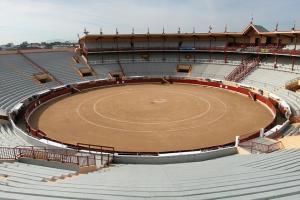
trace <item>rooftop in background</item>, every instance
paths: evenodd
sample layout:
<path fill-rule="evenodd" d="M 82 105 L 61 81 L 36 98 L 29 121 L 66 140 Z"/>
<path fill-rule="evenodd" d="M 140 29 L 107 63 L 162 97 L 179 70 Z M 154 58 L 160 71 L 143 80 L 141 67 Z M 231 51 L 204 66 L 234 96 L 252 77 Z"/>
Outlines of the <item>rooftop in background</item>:
<path fill-rule="evenodd" d="M 275 31 L 268 31 L 264 26 L 260 25 L 252 24 L 252 22 L 241 32 L 227 32 L 226 30 L 223 32 L 214 32 L 210 30 L 209 32 L 203 33 L 191 32 L 193 33 L 181 33 L 180 28 L 177 33 L 164 33 L 166 32 L 158 33 L 150 33 L 150 32 L 143 34 L 135 34 L 134 32 L 125 34 L 121 34 L 116 30 L 116 34 L 90 34 L 86 29 L 85 31 L 86 35 L 82 37 L 81 36 L 80 41 L 85 40 L 89 40 L 97 39 L 103 37 L 107 38 L 126 37 L 145 37 L 149 36 L 154 37 L 160 37 L 165 36 L 172 37 L 189 36 L 194 37 L 192 36 L 201 37 L 222 37 L 227 36 L 238 37 L 246 35 L 252 30 L 258 35 L 270 36 L 279 35 L 289 36 L 300 35 L 300 30 Z"/>

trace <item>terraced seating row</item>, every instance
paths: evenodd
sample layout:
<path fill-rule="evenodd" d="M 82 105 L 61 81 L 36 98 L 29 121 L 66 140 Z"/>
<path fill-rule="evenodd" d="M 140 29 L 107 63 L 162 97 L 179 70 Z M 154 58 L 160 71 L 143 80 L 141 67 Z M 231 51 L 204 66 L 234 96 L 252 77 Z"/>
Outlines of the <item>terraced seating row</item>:
<path fill-rule="evenodd" d="M 1 69 L 0 78 L 0 85 L 1 91 L 0 89 L 1 94 L 0 99 L 0 109 L 7 110 L 11 108 L 16 104 L 23 98 L 31 95 L 36 92 L 52 87 L 56 85 L 55 83 L 47 83 L 43 85 L 38 83 L 33 79 L 32 75 L 41 72 L 32 66 L 23 59 L 20 55 L 16 54 L 10 55 L 0 55 L 0 65 Z"/>
<path fill-rule="evenodd" d="M 258 68 L 243 80 L 242 83 L 254 86 L 260 88 L 265 89 L 277 95 L 285 100 L 290 105 L 292 110 L 294 114 L 299 114 L 300 108 L 300 96 L 296 93 L 285 89 L 284 86 L 286 82 L 299 76 L 298 74 L 288 72 L 280 71 L 272 69 Z"/>
<path fill-rule="evenodd" d="M 81 64 L 76 64 L 73 59 L 73 57 L 74 53 L 70 52 L 46 52 L 42 53 L 25 53 L 25 55 L 55 76 L 58 80 L 62 81 L 64 84 L 75 83 L 84 80 L 84 78 L 81 78 L 79 74 L 77 73 L 76 69 L 76 65 L 80 65 Z"/>
<path fill-rule="evenodd" d="M 278 70 L 290 72 L 295 73 L 299 73 L 300 71 L 300 60 L 299 58 L 295 58 L 294 63 L 294 67 L 293 64 L 293 60 L 291 57 L 283 56 L 279 56 L 277 59 L 276 69 Z M 272 69 L 274 69 L 276 61 L 275 57 L 268 57 L 262 60 L 264 61 L 261 63 L 262 67 Z"/>
<path fill-rule="evenodd" d="M 111 77 L 108 75 L 112 72 L 120 72 L 120 68 L 119 68 L 118 64 L 114 63 L 116 64 L 105 64 L 97 65 L 93 65 L 93 69 L 96 71 L 98 78 L 103 79 L 105 79 Z"/>
<path fill-rule="evenodd" d="M 237 67 L 233 65 L 223 64 L 196 64 L 192 66 L 192 71 L 191 76 L 194 77 L 201 77 L 214 78 L 218 79 L 225 80 L 225 77 Z"/>
<path fill-rule="evenodd" d="M 9 147 L 24 146 L 28 146 L 31 144 L 29 144 L 20 137 L 15 134 L 12 127 L 7 123 L 1 123 L 0 126 L 0 147 Z"/>
<path fill-rule="evenodd" d="M 176 75 L 176 70 L 177 64 L 175 63 L 154 63 L 148 62 L 146 63 L 130 63 L 122 64 L 126 75 L 129 76 L 161 76 Z"/>
<path fill-rule="evenodd" d="M 190 163 L 159 165 L 116 165 L 112 167 L 84 175 L 76 176 L 52 183 L 40 181 L 46 177 L 57 176 L 73 172 L 50 169 L 45 169 L 45 167 L 20 164 L 21 163 L 5 164 L 1 164 L 2 173 L 9 176 L 0 180 L 0 196 L 4 198 L 19 199 L 23 198 L 34 199 L 120 199 L 142 199 L 146 198 L 159 199 L 275 199 L 280 198 L 285 199 L 297 199 L 300 195 L 300 174 L 299 170 L 300 166 L 299 161 L 300 149 L 287 149 L 268 154 L 246 155 L 235 155 L 212 160 Z"/>

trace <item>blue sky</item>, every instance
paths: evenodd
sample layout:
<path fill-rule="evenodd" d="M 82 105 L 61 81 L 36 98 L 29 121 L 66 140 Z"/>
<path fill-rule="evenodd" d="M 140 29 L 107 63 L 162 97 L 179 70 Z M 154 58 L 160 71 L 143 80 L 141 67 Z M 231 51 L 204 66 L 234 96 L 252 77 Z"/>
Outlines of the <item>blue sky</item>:
<path fill-rule="evenodd" d="M 253 15 L 255 23 L 263 25 L 270 30 L 273 30 L 277 21 L 279 22 L 279 29 L 286 30 L 290 29 L 296 20 L 296 28 L 300 27 L 300 0 L 0 0 L 0 17 L 1 21 L 0 26 L 0 44 L 4 44 L 10 42 L 19 43 L 23 41 L 35 42 L 53 40 L 53 39 L 76 40 L 78 34 L 82 34 L 84 27 L 93 33 L 99 33 L 101 27 L 104 33 L 114 33 L 116 28 L 118 28 L 119 33 L 130 33 L 133 26 L 136 33 L 146 33 L 149 26 L 150 32 L 157 33 L 161 33 L 164 26 L 166 32 L 176 32 L 180 26 L 183 32 L 192 32 L 194 26 L 197 32 L 207 32 L 210 24 L 213 28 L 213 32 L 222 31 L 227 23 L 228 31 L 241 31 L 250 23 L 251 15 Z"/>

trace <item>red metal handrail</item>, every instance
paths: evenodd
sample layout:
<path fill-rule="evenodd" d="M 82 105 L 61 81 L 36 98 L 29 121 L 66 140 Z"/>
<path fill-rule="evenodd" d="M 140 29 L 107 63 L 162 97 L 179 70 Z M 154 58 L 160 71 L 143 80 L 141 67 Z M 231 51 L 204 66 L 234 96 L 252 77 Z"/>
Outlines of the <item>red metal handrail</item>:
<path fill-rule="evenodd" d="M 100 153 L 100 157 L 101 165 L 106 164 L 106 165 L 110 165 L 110 160 L 113 159 L 114 159 L 115 149 L 114 147 L 106 146 L 97 145 L 91 144 L 81 143 L 77 143 L 78 152 L 80 150 L 86 150 L 90 153 L 95 153 L 93 152 Z M 104 157 L 107 157 L 107 161 L 109 162 L 104 163 Z M 111 154 L 112 156 L 112 157 L 110 156 Z M 103 153 L 105 152 L 106 154 Z M 99 155 L 98 153 L 97 155 Z"/>
<path fill-rule="evenodd" d="M 53 161 L 64 163 L 74 164 L 77 165 L 81 167 L 87 166 L 96 165 L 96 162 L 95 155 L 79 156 L 75 155 L 71 155 L 59 153 L 55 153 L 48 150 L 43 149 L 25 148 L 16 148 L 0 147 L 0 160 L 16 160 L 19 158 L 29 158 L 42 160 Z"/>
<path fill-rule="evenodd" d="M 258 151 L 262 153 L 269 153 L 280 149 L 284 146 L 283 145 L 281 141 L 277 141 L 276 143 L 270 144 L 265 144 L 253 141 L 249 141 L 248 145 L 247 143 L 245 144 L 241 143 L 240 146 L 243 147 L 249 148 L 251 153 L 255 150 L 256 151 Z"/>
<path fill-rule="evenodd" d="M 282 49 L 282 46 L 257 46 L 253 44 L 236 44 L 232 46 L 216 47 L 218 46 L 212 47 L 192 47 L 191 46 L 190 51 L 213 51 L 234 52 L 244 52 L 263 53 L 277 54 L 294 55 L 300 55 L 300 50 L 294 50 Z M 140 51 L 180 51 L 185 50 L 178 47 L 136 47 L 134 48 L 92 48 L 86 49 L 86 53 L 98 53 L 104 52 L 102 53 L 115 52 L 130 52 L 135 51 L 133 52 Z M 253 48 L 255 49 L 250 49 Z"/>

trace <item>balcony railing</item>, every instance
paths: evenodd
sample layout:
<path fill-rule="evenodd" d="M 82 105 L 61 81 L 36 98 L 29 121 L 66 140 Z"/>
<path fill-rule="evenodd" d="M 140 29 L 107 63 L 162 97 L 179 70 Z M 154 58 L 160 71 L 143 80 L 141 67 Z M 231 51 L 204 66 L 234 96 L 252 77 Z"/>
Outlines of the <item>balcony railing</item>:
<path fill-rule="evenodd" d="M 135 53 L 133 52 L 164 51 L 169 51 L 186 53 L 189 52 L 191 53 L 196 52 L 206 52 L 204 51 L 213 52 L 238 52 L 253 53 L 266 54 L 270 54 L 289 55 L 300 56 L 300 50 L 283 49 L 282 47 L 268 46 L 262 46 L 242 45 L 239 45 L 235 46 L 224 46 L 216 47 L 218 46 L 212 47 L 198 47 L 196 48 L 192 47 L 188 48 L 168 47 L 145 47 L 123 48 L 87 48 L 85 49 L 86 53 L 107 53 L 126 52 Z"/>
<path fill-rule="evenodd" d="M 183 59 L 179 60 L 178 58 L 168 58 L 164 59 L 152 58 L 148 60 L 142 59 L 122 59 L 118 60 L 114 59 L 106 60 L 91 60 L 88 62 L 90 66 L 91 65 L 111 64 L 118 64 L 118 62 L 125 63 L 168 63 L 199 63 L 216 64 L 220 64 L 239 65 L 240 63 L 240 61 L 232 61 L 228 60 L 226 64 L 223 60 L 197 59 Z"/>

